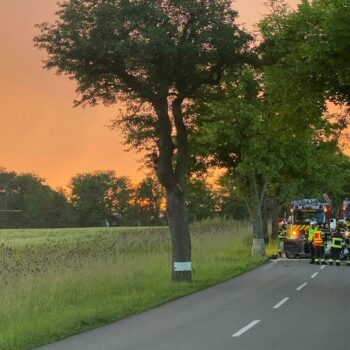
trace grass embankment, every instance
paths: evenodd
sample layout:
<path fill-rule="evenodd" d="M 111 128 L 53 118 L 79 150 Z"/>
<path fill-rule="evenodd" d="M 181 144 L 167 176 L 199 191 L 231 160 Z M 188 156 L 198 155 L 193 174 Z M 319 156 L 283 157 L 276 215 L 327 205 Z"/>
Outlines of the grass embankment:
<path fill-rule="evenodd" d="M 0 342 L 0 350 L 29 349 L 141 311 L 179 296 L 198 290 L 229 278 L 260 264 L 264 259 L 250 256 L 250 238 L 248 226 L 231 222 L 213 222 L 192 225 L 194 279 L 193 283 L 170 283 L 170 242 L 167 228 L 109 228 L 30 230 L 0 230 Z"/>

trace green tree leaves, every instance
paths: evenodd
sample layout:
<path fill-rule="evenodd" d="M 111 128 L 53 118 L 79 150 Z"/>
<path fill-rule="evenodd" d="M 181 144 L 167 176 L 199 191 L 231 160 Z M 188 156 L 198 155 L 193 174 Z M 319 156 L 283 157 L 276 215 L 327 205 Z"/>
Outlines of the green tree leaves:
<path fill-rule="evenodd" d="M 72 202 L 77 212 L 80 226 L 89 226 L 120 225 L 120 223 L 127 221 L 126 219 L 130 213 L 130 206 L 131 194 L 130 183 L 128 179 L 124 177 L 117 177 L 114 171 L 97 171 L 92 173 L 79 174 L 73 177 L 70 184 L 72 195 Z"/>

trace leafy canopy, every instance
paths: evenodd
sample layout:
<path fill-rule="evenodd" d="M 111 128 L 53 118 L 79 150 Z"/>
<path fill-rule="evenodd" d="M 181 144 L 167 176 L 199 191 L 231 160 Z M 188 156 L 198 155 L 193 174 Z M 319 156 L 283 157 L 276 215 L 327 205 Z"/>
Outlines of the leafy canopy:
<path fill-rule="evenodd" d="M 264 40 L 264 58 L 266 63 L 282 67 L 288 68 L 289 72 L 288 79 L 296 83 L 312 84 L 322 90 L 324 96 L 338 103 L 350 103 L 350 63 L 349 59 L 350 45 L 350 0 L 317 0 L 311 1 L 303 0 L 296 11 L 288 11 L 281 0 L 271 1 L 275 6 L 276 11 L 262 21 L 260 25 Z"/>
<path fill-rule="evenodd" d="M 231 7 L 231 0 L 163 0 L 159 1 L 143 0 L 71 0 L 59 3 L 58 19 L 52 24 L 44 23 L 38 26 L 42 33 L 35 38 L 35 45 L 47 51 L 48 57 L 45 64 L 47 68 L 56 68 L 59 73 L 67 74 L 78 82 L 78 103 L 94 103 L 101 101 L 108 104 L 116 102 L 118 97 L 126 96 L 154 102 L 161 96 L 176 94 L 186 97 L 190 96 L 200 85 L 218 82 L 223 68 L 233 62 L 237 64 L 242 60 L 250 37 L 238 28 L 234 22 L 237 14 Z"/>

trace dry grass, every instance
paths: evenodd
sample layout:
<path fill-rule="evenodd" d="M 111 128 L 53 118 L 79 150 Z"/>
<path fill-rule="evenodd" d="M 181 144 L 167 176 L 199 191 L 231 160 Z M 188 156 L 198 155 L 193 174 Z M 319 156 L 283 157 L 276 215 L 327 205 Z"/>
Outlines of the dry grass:
<path fill-rule="evenodd" d="M 0 349 L 13 350 L 26 349 L 64 337 L 141 311 L 171 299 L 200 289 L 231 277 L 261 263 L 264 259 L 250 256 L 250 242 L 249 227 L 245 224 L 223 221 L 198 223 L 192 226 L 194 283 L 171 283 L 169 279 L 170 273 L 170 242 L 167 228 L 105 228 L 42 230 L 0 230 L 0 282 L 2 286 L 0 290 Z"/>

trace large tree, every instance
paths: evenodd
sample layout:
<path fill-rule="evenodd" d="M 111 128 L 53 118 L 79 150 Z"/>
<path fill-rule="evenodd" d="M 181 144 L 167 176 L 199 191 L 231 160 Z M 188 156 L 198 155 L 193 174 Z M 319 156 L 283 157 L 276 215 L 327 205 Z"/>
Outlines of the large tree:
<path fill-rule="evenodd" d="M 317 117 L 317 109 L 322 108 L 324 116 L 327 109 L 327 99 L 339 104 L 349 105 L 350 97 L 350 66 L 348 56 L 350 48 L 350 40 L 349 29 L 350 21 L 349 0 L 323 1 L 325 0 L 303 1 L 295 11 L 290 10 L 284 0 L 269 0 L 271 13 L 259 23 L 262 35 L 262 43 L 260 47 L 265 71 L 269 77 L 268 88 L 276 108 L 282 112 L 286 110 L 294 110 L 294 123 L 302 125 L 306 114 L 300 112 L 304 106 L 308 106 L 308 110 Z M 345 108 L 332 117 L 333 124 L 332 128 L 325 128 L 324 133 L 319 136 L 324 140 L 333 135 L 333 143 L 325 147 L 315 147 L 322 152 L 313 153 L 315 161 L 313 166 L 309 166 L 303 177 L 296 178 L 294 172 L 285 174 L 285 182 L 272 187 L 273 201 L 276 210 L 284 201 L 297 193 L 307 195 L 314 193 L 314 185 L 318 183 L 318 193 L 326 188 L 337 197 L 342 192 L 340 184 L 344 178 L 337 175 L 344 172 L 341 165 L 346 161 L 339 151 L 338 145 L 342 131 L 347 125 L 349 114 Z M 332 171 L 332 176 L 328 176 L 327 172 Z"/>
<path fill-rule="evenodd" d="M 280 146 L 275 137 L 273 119 L 265 105 L 265 100 L 261 90 L 259 75 L 248 67 L 240 73 L 238 78 L 227 77 L 223 86 L 219 89 L 213 91 L 209 100 L 198 99 L 197 103 L 194 108 L 194 113 L 198 118 L 199 127 L 194 137 L 198 148 L 198 152 L 213 165 L 226 168 L 229 176 L 236 189 L 244 199 L 251 215 L 253 226 L 253 243 L 252 252 L 256 254 L 265 255 L 264 243 L 262 206 L 268 184 L 271 179 L 283 166 L 279 152 Z"/>
<path fill-rule="evenodd" d="M 211 165 L 226 167 L 230 179 L 245 201 L 250 212 L 253 224 L 253 253 L 264 255 L 264 240 L 266 231 L 266 214 L 264 219 L 264 203 L 268 189 L 277 191 L 286 188 L 284 184 L 309 179 L 309 183 L 316 182 L 320 184 L 319 178 L 324 176 L 332 160 L 337 159 L 338 148 L 337 143 L 342 124 L 324 115 L 325 101 L 323 94 L 318 91 L 308 94 L 309 88 L 303 86 L 290 98 L 276 103 L 276 96 L 279 92 L 272 88 L 275 77 L 266 72 L 246 68 L 241 71 L 238 77 L 225 76 L 225 83 L 218 89 L 207 89 L 206 99 L 198 99 L 193 108 L 194 118 L 198 117 L 198 126 L 194 136 L 197 153 L 203 155 L 203 159 Z M 292 103 L 298 96 L 300 100 L 296 105 Z"/>
<path fill-rule="evenodd" d="M 73 177 L 70 184 L 71 192 L 71 200 L 77 212 L 80 227 L 81 226 L 98 226 L 113 225 L 128 222 L 128 217 L 131 211 L 131 207 L 130 203 L 131 197 L 131 188 L 130 181 L 124 177 L 117 177 L 114 171 L 94 171 L 96 172 L 79 174 Z"/>
<path fill-rule="evenodd" d="M 227 66 L 234 67 L 246 60 L 247 47 L 250 37 L 240 30 L 235 22 L 237 14 L 232 8 L 231 0 L 159 0 L 70 0 L 60 3 L 56 21 L 52 24 L 45 23 L 40 25 L 41 34 L 35 38 L 36 45 L 47 51 L 48 57 L 45 64 L 46 68 L 55 68 L 59 73 L 68 75 L 77 82 L 78 104 L 95 104 L 100 101 L 107 104 L 115 103 L 120 99 L 149 106 L 153 122 L 153 134 L 157 149 L 155 160 L 159 180 L 166 190 L 167 212 L 172 242 L 172 280 L 188 280 L 192 279 L 191 266 L 191 243 L 185 207 L 184 187 L 189 167 L 189 148 L 187 126 L 183 111 L 186 103 L 201 86 L 219 83 L 223 72 Z"/>

